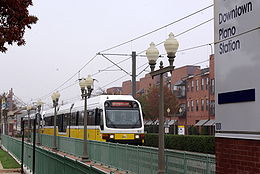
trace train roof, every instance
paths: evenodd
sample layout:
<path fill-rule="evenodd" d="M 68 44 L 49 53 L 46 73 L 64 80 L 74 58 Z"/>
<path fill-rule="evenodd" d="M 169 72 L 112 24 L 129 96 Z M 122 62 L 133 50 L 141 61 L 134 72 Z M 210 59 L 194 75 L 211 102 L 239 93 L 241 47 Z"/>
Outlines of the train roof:
<path fill-rule="evenodd" d="M 101 96 L 92 97 L 88 99 L 87 100 L 88 108 L 95 107 L 97 107 L 97 105 L 101 105 L 102 104 L 107 100 L 134 100 L 134 98 L 130 95 L 99 95 Z M 80 100 L 73 103 L 70 103 L 65 105 L 61 105 L 58 110 L 57 114 L 69 113 L 71 108 L 71 112 L 84 110 L 84 100 Z M 54 109 L 52 108 L 50 109 L 45 111 L 45 115 L 44 116 L 46 117 L 54 115 Z"/>

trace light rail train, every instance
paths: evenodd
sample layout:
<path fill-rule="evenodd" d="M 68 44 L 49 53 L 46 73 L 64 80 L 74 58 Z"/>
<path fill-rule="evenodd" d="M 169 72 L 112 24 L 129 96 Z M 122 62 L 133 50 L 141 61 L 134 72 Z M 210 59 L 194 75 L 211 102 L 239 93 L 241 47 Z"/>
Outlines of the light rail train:
<path fill-rule="evenodd" d="M 125 95 L 103 95 L 95 97 L 87 99 L 87 119 L 88 125 L 87 136 L 88 140 L 93 140 L 111 142 L 115 142 L 133 144 L 140 144 L 144 143 L 144 127 L 142 111 L 140 103 L 131 96 Z M 57 112 L 57 126 L 56 130 L 58 136 L 62 136 L 83 139 L 84 127 L 84 100 L 82 100 L 77 102 L 60 106 Z M 44 111 L 42 133 L 44 134 L 53 135 L 54 131 L 54 108 Z"/>

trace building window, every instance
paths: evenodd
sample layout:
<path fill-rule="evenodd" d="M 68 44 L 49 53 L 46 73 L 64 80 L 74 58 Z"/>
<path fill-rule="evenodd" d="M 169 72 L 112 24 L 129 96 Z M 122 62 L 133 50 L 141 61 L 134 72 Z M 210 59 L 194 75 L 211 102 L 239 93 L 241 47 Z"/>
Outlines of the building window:
<path fill-rule="evenodd" d="M 194 103 L 192 99 L 191 104 L 191 111 L 195 110 L 194 109 Z"/>
<path fill-rule="evenodd" d="M 189 111 L 190 103 L 190 101 L 187 101 L 187 113 Z"/>
<path fill-rule="evenodd" d="M 196 111 L 200 110 L 199 109 L 199 103 L 197 99 L 196 101 Z"/>
<path fill-rule="evenodd" d="M 187 92 L 189 92 L 190 86 L 188 81 L 187 84 Z"/>
<path fill-rule="evenodd" d="M 191 91 L 193 91 L 194 87 L 194 81 L 191 81 Z"/>
<path fill-rule="evenodd" d="M 199 87 L 199 80 L 196 80 L 196 91 L 198 91 Z"/>
<path fill-rule="evenodd" d="M 215 79 L 211 79 L 211 94 L 214 94 L 215 92 Z"/>
<path fill-rule="evenodd" d="M 174 86 L 174 90 L 176 97 L 181 98 L 186 96 L 186 91 L 185 87 L 186 89 L 185 85 L 183 86 Z"/>
<path fill-rule="evenodd" d="M 202 77 L 201 82 L 201 90 L 204 90 L 204 79 Z"/>
<path fill-rule="evenodd" d="M 209 101 L 210 100 L 206 99 L 206 109 L 208 112 L 209 108 Z"/>
<path fill-rule="evenodd" d="M 201 102 L 201 110 L 204 111 L 204 99 L 202 99 Z"/>
<path fill-rule="evenodd" d="M 206 79 L 206 90 L 208 90 L 209 80 L 208 76 Z"/>

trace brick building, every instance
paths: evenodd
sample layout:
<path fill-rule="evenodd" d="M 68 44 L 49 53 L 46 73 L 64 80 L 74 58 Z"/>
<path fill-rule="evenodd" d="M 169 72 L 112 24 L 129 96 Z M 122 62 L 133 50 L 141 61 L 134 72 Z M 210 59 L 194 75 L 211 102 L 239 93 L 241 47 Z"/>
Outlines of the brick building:
<path fill-rule="evenodd" d="M 137 81 L 136 82 L 136 90 L 137 96 L 142 94 L 147 93 L 150 87 L 155 85 L 159 85 L 159 77 L 154 77 L 152 80 L 152 76 L 151 78 L 150 74 L 146 74 L 145 77 L 139 79 L 141 80 Z M 131 95 L 132 93 L 132 84 L 131 80 L 126 81 L 122 82 L 122 87 L 113 87 L 109 88 L 106 90 L 107 94 L 114 94 Z M 170 82 L 170 80 L 167 74 L 165 74 L 164 77 L 164 83 L 166 84 Z"/>
<path fill-rule="evenodd" d="M 210 55 L 209 68 L 202 69 L 198 66 L 188 65 L 183 67 L 177 68 L 174 70 L 171 77 L 165 74 L 164 83 L 166 85 L 174 92 L 179 102 L 179 108 L 177 113 L 170 113 L 171 118 L 177 121 L 178 125 L 183 125 L 187 128 L 193 126 L 194 126 L 200 130 L 202 126 L 206 127 L 212 135 L 214 131 L 215 115 L 215 95 L 214 62 L 214 56 Z M 159 85 L 159 77 L 151 78 L 150 74 L 146 74 L 145 77 L 141 78 L 137 83 L 137 95 L 141 95 L 147 92 L 151 86 L 155 85 Z M 131 94 L 131 79 L 122 83 L 122 87 L 121 94 Z M 116 87 L 107 89 L 107 92 L 113 91 Z"/>
<path fill-rule="evenodd" d="M 173 90 L 175 94 L 179 101 L 179 112 L 175 114 L 174 120 L 178 120 L 178 125 L 185 125 L 186 128 L 192 126 L 196 126 L 200 129 L 203 126 L 208 129 L 209 133 L 213 134 L 214 130 L 215 110 L 215 94 L 214 64 L 214 57 L 213 54 L 210 58 L 210 68 L 201 69 L 197 66 L 188 66 L 182 67 L 178 69 L 174 72 L 176 76 L 175 80 L 174 73 L 172 78 L 173 84 Z"/>
<path fill-rule="evenodd" d="M 107 94 L 112 95 L 121 95 L 122 93 L 122 87 L 111 87 L 113 88 L 108 88 L 107 90 Z"/>

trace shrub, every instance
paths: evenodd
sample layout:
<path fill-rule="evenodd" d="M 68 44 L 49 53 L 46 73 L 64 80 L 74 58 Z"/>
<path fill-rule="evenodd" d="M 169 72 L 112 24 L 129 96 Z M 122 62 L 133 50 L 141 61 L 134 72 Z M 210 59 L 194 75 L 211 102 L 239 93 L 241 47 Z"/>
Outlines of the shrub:
<path fill-rule="evenodd" d="M 168 134 L 166 135 L 165 136 L 165 148 L 170 149 L 180 150 L 187 151 L 204 153 L 215 154 L 215 140 L 214 136 L 210 136 L 192 135 L 176 135 Z M 158 134 L 146 134 L 145 137 L 145 145 L 147 146 L 158 147 Z"/>

